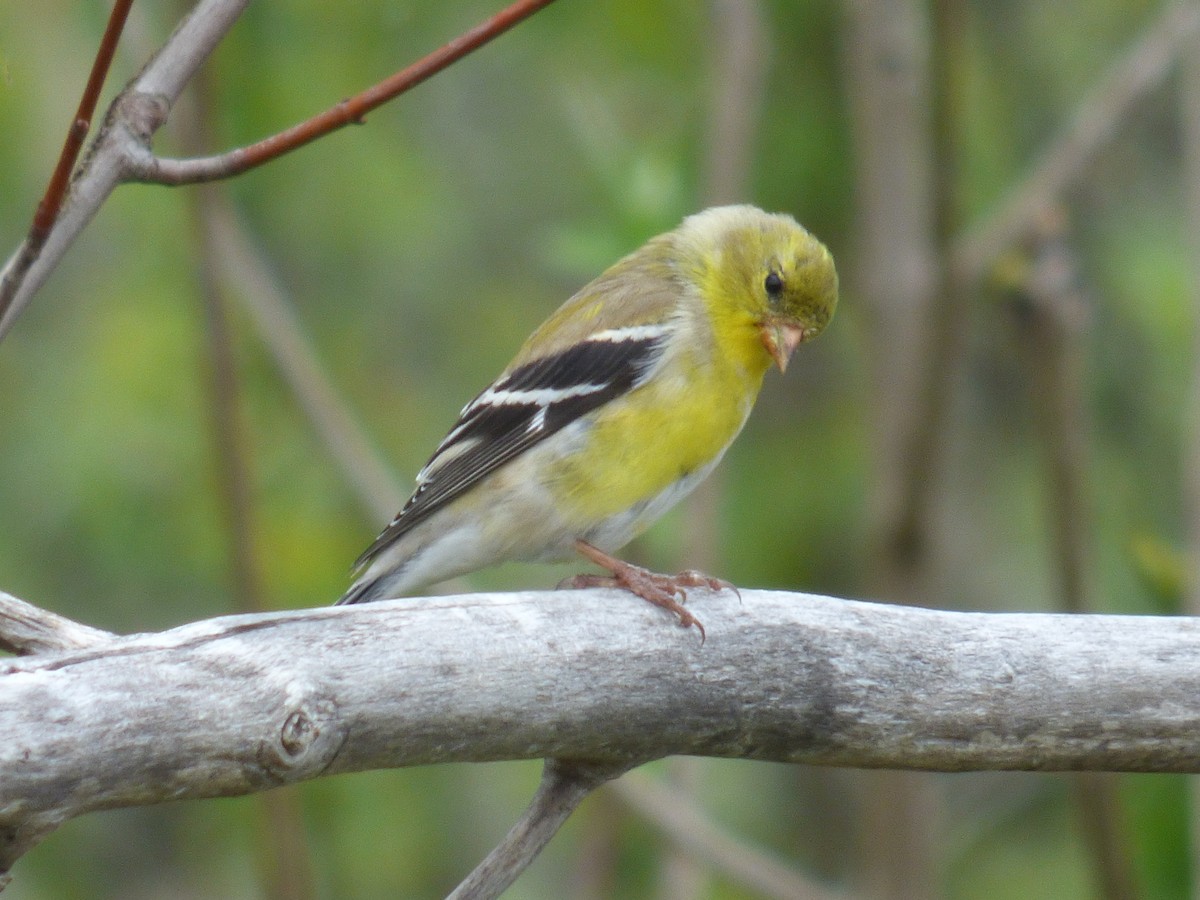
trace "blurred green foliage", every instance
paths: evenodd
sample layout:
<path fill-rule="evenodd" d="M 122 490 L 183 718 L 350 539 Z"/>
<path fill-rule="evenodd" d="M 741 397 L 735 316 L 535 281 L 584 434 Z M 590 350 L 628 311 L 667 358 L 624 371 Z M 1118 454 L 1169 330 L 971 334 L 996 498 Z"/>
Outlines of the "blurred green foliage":
<path fill-rule="evenodd" d="M 465 402 L 495 374 L 534 325 L 601 268 L 698 207 L 709 85 L 707 6 L 678 0 L 560 3 L 366 120 L 229 184 L 340 391 L 406 484 Z M 121 187 L 0 347 L 0 588 L 88 623 L 117 631 L 149 631 L 231 611 L 227 548 L 216 486 L 191 189 Z M 862 305 L 855 298 L 853 158 L 844 75 L 846 29 L 836 3 L 765 2 L 770 58 L 746 201 L 792 212 L 835 250 L 847 288 L 837 322 L 783 377 L 771 377 L 754 417 L 722 467 L 719 573 L 739 583 L 861 596 L 868 555 L 872 399 Z M 1175 90 L 1144 102 L 1071 195 L 1075 243 L 1093 305 L 1087 340 L 1095 590 L 1106 610 L 1175 612 L 1171 565 L 1181 545 L 1182 420 L 1194 358 L 1191 266 L 1183 216 Z M 979 609 L 1049 609 L 1055 607 L 1042 464 L 1010 325 L 999 311 L 980 305 L 953 427 L 939 530 L 940 604 Z M 299 789 L 322 898 L 437 896 L 449 889 L 506 830 L 536 783 L 536 763 L 372 773 L 309 784 Z M 388 75 L 493 12 L 499 2 L 335 4 L 253 4 L 209 64 L 213 134 L 228 147 L 275 132 Z M 968 218 L 992 208 L 1072 113 L 1077 100 L 1158 6 L 1117 0 L 1052 3 L 975 3 L 961 89 L 967 101 L 963 186 Z M 260 566 L 273 607 L 327 604 L 346 587 L 349 564 L 376 533 L 291 398 L 244 315 L 233 308 Z M 71 823 L 17 866 L 11 898 L 258 897 L 254 800 L 242 799 L 93 815 Z M 105 20 L 102 4 L 0 3 L 0 248 L 17 245 L 48 176 Z M 946 822 L 946 895 L 955 898 L 1074 898 L 1094 895 L 1076 816 L 1059 779 L 1018 776 L 956 776 L 953 785 L 974 785 Z M 721 822 L 832 879 L 853 879 L 854 794 L 844 775 L 777 766 L 708 762 L 700 795 Z M 597 796 L 577 815 L 509 896 L 570 896 L 601 834 L 609 834 L 609 896 L 649 896 L 664 849 L 651 829 Z M 1146 776 L 1123 781 L 1146 897 L 1182 897 L 1187 878 L 1183 779 Z M 106 99 L 173 27 L 169 8 L 137 6 Z M 683 552 L 678 512 L 654 529 L 633 551 L 649 564 L 671 568 Z M 476 587 L 550 586 L 563 571 L 514 565 L 470 579 Z M 154 143 L 166 155 L 179 151 L 172 125 Z M 746 896 L 718 878 L 711 897 Z"/>

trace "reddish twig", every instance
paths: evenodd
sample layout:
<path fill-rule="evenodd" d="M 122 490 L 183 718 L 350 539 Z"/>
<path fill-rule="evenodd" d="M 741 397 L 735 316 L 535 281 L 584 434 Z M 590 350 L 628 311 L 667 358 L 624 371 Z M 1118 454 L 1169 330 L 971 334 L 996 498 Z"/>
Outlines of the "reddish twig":
<path fill-rule="evenodd" d="M 477 49 L 551 3 L 554 0 L 519 0 L 420 60 L 352 98 L 344 100 L 328 110 L 277 134 L 250 145 L 210 157 L 187 159 L 169 159 L 149 156 L 136 166 L 133 176 L 138 180 L 174 185 L 212 181 L 236 175 L 283 155 L 349 124 L 361 124 L 366 114 L 419 84 L 461 58 Z"/>
<path fill-rule="evenodd" d="M 1001 254 L 1035 231 L 1040 218 L 1061 201 L 1065 191 L 1083 177 L 1096 154 L 1111 141 L 1120 126 L 1129 119 L 1130 112 L 1170 74 L 1180 54 L 1200 32 L 1200 7 L 1186 0 L 1166 4 L 1129 50 L 1116 60 L 1077 106 L 1062 132 L 1049 144 L 1026 176 L 997 206 L 996 210 L 971 226 L 954 240 L 952 266 L 962 284 L 976 283 Z"/>
<path fill-rule="evenodd" d="M 126 22 L 133 0 L 116 0 L 98 49 L 90 74 L 55 168 L 43 196 L 38 205 L 22 251 L 19 263 L 0 284 L 0 319 L 4 315 L 12 301 L 18 281 L 14 276 L 26 270 L 38 256 L 61 209 L 73 169 L 91 125 L 102 87 L 114 57 L 117 44 Z"/>
<path fill-rule="evenodd" d="M 58 214 L 75 163 L 91 124 L 102 87 L 110 67 L 133 0 L 116 0 L 104 33 L 78 108 L 46 192 L 38 206 L 30 233 L 31 241 L 40 246 Z"/>
<path fill-rule="evenodd" d="M 60 196 L 57 213 L 48 217 L 48 229 L 35 239 L 29 235 L 0 270 L 0 339 L 11 328 L 12 322 L 93 215 L 119 183 L 134 181 L 180 184 L 214 180 L 243 172 L 352 122 L 361 122 L 366 113 L 438 72 L 548 5 L 553 0 L 519 0 L 426 58 L 358 96 L 337 105 L 333 109 L 272 138 L 222 156 L 192 160 L 160 160 L 148 151 L 149 139 L 166 120 L 171 105 L 202 62 L 244 9 L 248 0 L 201 0 L 160 51 L 115 102 L 110 113 L 116 128 L 106 132 L 114 138 L 107 144 L 101 144 L 71 181 L 69 165 L 62 189 L 73 183 L 77 202 L 64 217 Z M 43 247 L 53 247 L 52 259 L 44 259 Z M 118 9 L 126 9 L 133 0 L 119 0 Z"/>

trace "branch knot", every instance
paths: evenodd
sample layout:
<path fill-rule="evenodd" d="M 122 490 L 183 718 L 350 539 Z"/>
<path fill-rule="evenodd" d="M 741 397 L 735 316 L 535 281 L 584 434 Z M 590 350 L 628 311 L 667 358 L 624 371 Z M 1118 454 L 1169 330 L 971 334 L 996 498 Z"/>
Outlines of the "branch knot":
<path fill-rule="evenodd" d="M 148 145 L 153 134 L 166 123 L 171 107 L 170 98 L 160 93 L 150 93 L 132 90 L 125 92 L 113 106 L 106 128 L 117 121 L 121 122 L 142 145 Z"/>
<path fill-rule="evenodd" d="M 257 758 L 268 778 L 281 783 L 293 781 L 298 777 L 310 777 L 325 770 L 336 757 L 346 738 L 345 730 L 337 721 L 337 704 L 329 697 L 310 697 L 298 705 L 293 705 L 272 740 L 265 740 L 260 743 Z"/>

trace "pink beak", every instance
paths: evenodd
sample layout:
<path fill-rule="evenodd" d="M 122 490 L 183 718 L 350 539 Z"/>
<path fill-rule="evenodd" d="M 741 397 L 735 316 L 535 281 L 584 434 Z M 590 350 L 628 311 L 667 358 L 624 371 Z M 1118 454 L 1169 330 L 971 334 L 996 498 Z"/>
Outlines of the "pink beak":
<path fill-rule="evenodd" d="M 789 360 L 796 348 L 806 337 L 804 328 L 793 324 L 767 321 L 760 326 L 760 336 L 764 346 L 775 362 L 781 372 L 785 372 Z"/>

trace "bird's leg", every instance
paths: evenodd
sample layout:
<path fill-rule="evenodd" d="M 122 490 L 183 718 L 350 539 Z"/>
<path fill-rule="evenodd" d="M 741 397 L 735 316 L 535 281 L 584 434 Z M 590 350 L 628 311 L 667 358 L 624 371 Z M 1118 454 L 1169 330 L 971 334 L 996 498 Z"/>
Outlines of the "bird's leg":
<path fill-rule="evenodd" d="M 696 626 L 704 642 L 706 636 L 703 625 L 675 597 L 686 600 L 686 587 L 702 587 L 710 590 L 737 589 L 726 582 L 692 570 L 682 572 L 674 576 L 655 573 L 611 556 L 585 541 L 578 539 L 574 542 L 575 549 L 587 559 L 610 572 L 611 576 L 581 574 L 565 580 L 560 586 L 577 588 L 598 586 L 623 588 L 655 605 L 670 611 L 677 616 L 682 627 Z"/>

